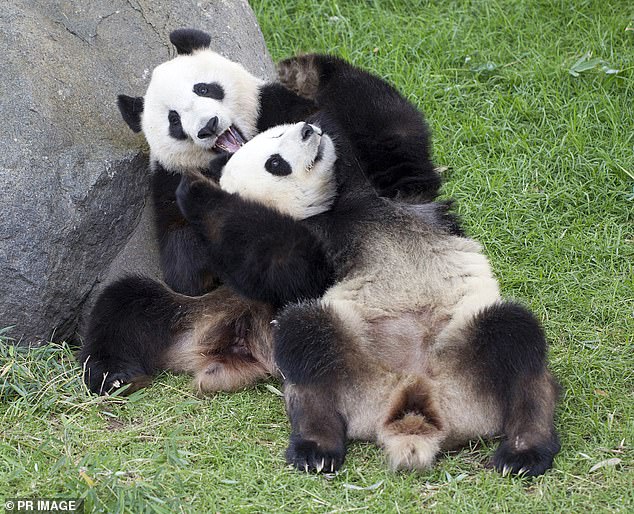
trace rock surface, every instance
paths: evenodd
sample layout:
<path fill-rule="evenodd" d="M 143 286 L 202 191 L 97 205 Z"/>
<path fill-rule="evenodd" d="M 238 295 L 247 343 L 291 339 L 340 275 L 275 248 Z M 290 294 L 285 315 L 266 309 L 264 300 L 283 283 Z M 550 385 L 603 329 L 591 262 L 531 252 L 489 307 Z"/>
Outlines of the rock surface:
<path fill-rule="evenodd" d="M 142 136 L 134 135 L 121 119 L 116 106 L 116 94 L 144 95 L 152 68 L 175 54 L 167 36 L 173 29 L 190 26 L 211 33 L 214 50 L 241 63 L 254 74 L 264 78 L 272 76 L 274 71 L 254 16 L 246 0 L 213 0 L 194 2 L 135 0 L 8 0 L 0 10 L 0 114 L 4 128 L 0 143 L 0 328 L 14 326 L 7 335 L 24 344 L 73 338 L 82 313 L 104 283 L 132 270 L 159 277 L 157 247 L 152 227 L 152 214 L 148 196 L 149 177 Z"/>

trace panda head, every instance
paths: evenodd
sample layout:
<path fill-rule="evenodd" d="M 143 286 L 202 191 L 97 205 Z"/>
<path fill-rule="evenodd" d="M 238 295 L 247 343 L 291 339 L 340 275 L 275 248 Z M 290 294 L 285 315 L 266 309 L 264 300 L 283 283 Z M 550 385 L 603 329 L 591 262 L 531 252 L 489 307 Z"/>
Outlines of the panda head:
<path fill-rule="evenodd" d="M 157 161 L 170 171 L 181 172 L 206 166 L 214 155 L 220 152 L 235 152 L 246 139 L 250 139 L 256 132 L 260 87 L 264 82 L 250 74 L 242 66 L 223 57 L 209 49 L 211 38 L 207 33 L 191 29 L 181 29 L 170 33 L 170 40 L 176 48 L 178 55 L 173 59 L 161 64 L 154 69 L 144 98 L 119 95 L 118 105 L 124 119 L 135 132 L 143 131 L 150 147 L 152 161 Z"/>
<path fill-rule="evenodd" d="M 276 126 L 256 136 L 248 142 L 227 161 L 221 173 L 220 187 L 226 191 L 271 207 L 296 219 L 304 219 L 326 211 L 332 207 L 336 194 L 337 186 L 335 170 L 336 152 L 332 139 L 316 125 L 301 123 Z"/>

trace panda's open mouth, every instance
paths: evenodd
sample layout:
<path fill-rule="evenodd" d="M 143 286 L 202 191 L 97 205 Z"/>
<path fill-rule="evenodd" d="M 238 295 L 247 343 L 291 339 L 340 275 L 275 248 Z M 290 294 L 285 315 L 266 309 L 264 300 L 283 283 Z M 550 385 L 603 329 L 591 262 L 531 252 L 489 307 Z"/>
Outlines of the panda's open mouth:
<path fill-rule="evenodd" d="M 312 162 L 311 162 L 306 166 L 307 171 L 311 171 L 316 163 L 317 163 L 321 160 L 323 156 L 324 144 L 324 139 L 323 136 L 320 140 L 317 150 L 317 152 Z"/>
<path fill-rule="evenodd" d="M 245 139 L 235 125 L 232 125 L 217 137 L 213 150 L 230 153 L 234 153 L 245 143 Z"/>

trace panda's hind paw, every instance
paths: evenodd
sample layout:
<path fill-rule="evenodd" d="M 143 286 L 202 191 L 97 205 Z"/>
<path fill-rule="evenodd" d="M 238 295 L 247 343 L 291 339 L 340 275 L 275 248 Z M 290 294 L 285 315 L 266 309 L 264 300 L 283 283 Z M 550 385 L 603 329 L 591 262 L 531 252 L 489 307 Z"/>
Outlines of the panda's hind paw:
<path fill-rule="evenodd" d="M 507 441 L 503 441 L 493 456 L 492 463 L 493 467 L 504 475 L 511 474 L 515 474 L 528 477 L 542 475 L 552 466 L 554 457 L 558 452 L 560 448 L 559 442 L 555 435 L 551 440 L 543 444 L 520 450 L 514 447 Z"/>
<path fill-rule="evenodd" d="M 148 385 L 151 381 L 151 377 L 139 373 L 132 377 L 130 373 L 124 372 L 115 372 L 107 371 L 99 373 L 92 370 L 86 370 L 85 381 L 92 393 L 100 395 L 111 395 L 115 394 L 124 396 L 129 394 Z"/>
<path fill-rule="evenodd" d="M 329 449 L 324 448 L 315 441 L 299 438 L 292 440 L 286 452 L 286 461 L 300 471 L 322 473 L 333 473 L 339 469 L 343 463 L 345 456 L 345 447 Z"/>

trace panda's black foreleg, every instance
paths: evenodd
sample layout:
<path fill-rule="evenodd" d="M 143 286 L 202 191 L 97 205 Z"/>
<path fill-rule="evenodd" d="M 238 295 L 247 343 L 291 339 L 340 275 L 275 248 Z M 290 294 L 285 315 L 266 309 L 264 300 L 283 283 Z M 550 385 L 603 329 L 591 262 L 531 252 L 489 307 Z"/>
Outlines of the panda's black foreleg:
<path fill-rule="evenodd" d="M 208 259 L 214 271 L 222 278 L 223 282 L 245 297 L 280 307 L 290 302 L 321 296 L 332 283 L 334 272 L 326 251 L 321 242 L 311 231 L 296 220 L 260 204 L 244 200 L 237 195 L 228 193 L 204 178 L 184 176 L 177 190 L 177 201 L 183 215 L 206 241 Z"/>
<path fill-rule="evenodd" d="M 161 267 L 165 283 L 176 292 L 190 296 L 200 296 L 210 291 L 219 283 L 217 279 L 212 273 L 209 265 L 206 244 L 193 227 L 182 225 L 169 227 L 163 232 L 159 241 L 160 245 L 160 251 Z"/>
<path fill-rule="evenodd" d="M 171 332 L 181 319 L 185 311 L 182 305 L 177 302 L 173 293 L 163 285 L 148 278 L 137 276 L 130 276 L 121 279 L 107 286 L 98 298 L 92 311 L 83 338 L 83 344 L 79 352 L 78 359 L 84 370 L 84 379 L 92 393 L 105 394 L 130 383 L 127 393 L 144 386 L 157 371 L 164 353 L 172 341 Z"/>
<path fill-rule="evenodd" d="M 342 334 L 328 308 L 309 302 L 287 306 L 278 316 L 274 339 L 274 357 L 285 384 L 285 396 L 287 411 L 291 425 L 291 434 L 286 456 L 287 462 L 302 471 L 335 472 L 343 463 L 346 451 L 346 420 L 338 408 L 338 388 L 345 376 L 341 344 Z"/>
<path fill-rule="evenodd" d="M 169 172 L 158 164 L 152 179 L 152 194 L 155 211 L 155 223 L 159 245 L 161 268 L 165 283 L 175 292 L 192 296 L 199 296 L 209 291 L 217 284 L 209 266 L 206 246 L 204 240 L 182 215 L 176 203 L 176 190 L 180 181 L 180 175 Z"/>
<path fill-rule="evenodd" d="M 482 377 L 480 387 L 496 400 L 501 410 L 503 423 L 502 427 L 504 438 L 493 457 L 493 466 L 501 472 L 522 473 L 529 476 L 541 475 L 552 466 L 553 459 L 560 449 L 559 440 L 554 425 L 554 413 L 559 387 L 546 366 L 547 343 L 543 331 L 534 315 L 521 305 L 505 301 L 488 307 L 475 317 L 472 325 L 473 353 L 467 357 L 469 365 L 477 368 L 472 375 Z"/>
<path fill-rule="evenodd" d="M 323 119 L 331 119 L 345 132 L 366 175 L 380 196 L 414 202 L 433 200 L 438 195 L 441 180 L 432 161 L 430 132 L 421 112 L 394 87 L 386 81 L 339 58 L 329 55 L 309 54 L 289 58 L 278 63 L 278 75 L 281 83 L 289 89 L 315 102 Z"/>
<path fill-rule="evenodd" d="M 263 86 L 260 91 L 260 107 L 257 127 L 258 133 L 278 125 L 304 121 L 310 116 L 316 112 L 317 108 L 314 102 L 288 89 L 279 83 L 273 82 Z"/>

